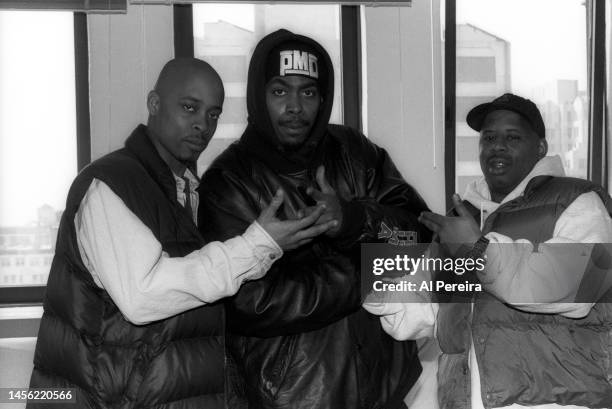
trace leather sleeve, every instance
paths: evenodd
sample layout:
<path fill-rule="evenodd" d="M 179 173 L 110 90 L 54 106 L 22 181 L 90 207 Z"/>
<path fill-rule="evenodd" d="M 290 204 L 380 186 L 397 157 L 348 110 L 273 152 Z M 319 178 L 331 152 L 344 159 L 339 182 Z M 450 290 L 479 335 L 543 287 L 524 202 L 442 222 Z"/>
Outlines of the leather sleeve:
<path fill-rule="evenodd" d="M 227 299 L 227 329 L 233 333 L 249 336 L 266 337 L 286 335 L 318 329 L 342 318 L 358 309 L 360 305 L 360 281 L 358 265 L 358 254 L 341 253 L 325 243 L 323 239 L 319 239 L 294 251 L 286 252 L 281 259 L 275 263 L 263 278 L 245 283 L 234 297 Z M 210 170 L 203 178 L 200 190 L 199 225 L 206 241 L 223 240 L 242 233 L 271 199 L 275 192 L 267 192 L 267 197 L 259 197 L 264 186 L 251 189 L 232 173 L 218 170 Z"/>
<path fill-rule="evenodd" d="M 429 210 L 425 202 L 415 189 L 404 180 L 386 151 L 369 141 L 363 135 L 356 133 L 351 138 L 358 139 L 360 143 L 347 144 L 347 148 L 351 146 L 359 146 L 359 152 L 351 152 L 352 157 L 363 158 L 361 166 L 365 169 L 366 191 L 360 195 L 345 203 L 345 215 L 343 225 L 336 242 L 342 248 L 346 248 L 356 244 L 382 241 L 378 238 L 378 234 L 384 226 L 392 231 L 409 232 L 416 232 L 415 242 L 426 243 L 431 241 L 432 233 L 425 226 L 418 222 L 419 213 Z M 350 152 L 346 147 L 343 152 Z"/>

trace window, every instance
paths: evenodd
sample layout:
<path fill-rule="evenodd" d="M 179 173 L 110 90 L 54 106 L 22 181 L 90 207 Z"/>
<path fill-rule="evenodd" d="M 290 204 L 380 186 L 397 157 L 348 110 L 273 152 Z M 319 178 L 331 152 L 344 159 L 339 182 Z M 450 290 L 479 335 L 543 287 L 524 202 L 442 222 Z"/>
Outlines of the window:
<path fill-rule="evenodd" d="M 468 183 L 481 176 L 478 154 L 479 135 L 466 124 L 465 118 L 471 108 L 509 91 L 528 98 L 537 104 L 544 119 L 549 150 L 548 155 L 560 155 L 569 176 L 586 178 L 589 128 L 589 100 L 587 74 L 587 1 L 576 0 L 447 0 L 448 13 L 455 11 L 455 83 L 446 85 L 455 89 L 455 101 L 454 136 L 456 168 L 451 180 L 455 190 L 447 183 L 447 193 L 457 192 L 462 196 Z M 554 9 L 554 19 L 550 17 Z"/>
<path fill-rule="evenodd" d="M 462 83 L 469 82 L 467 83 L 481 82 L 492 83 L 496 82 L 497 75 L 496 68 L 496 59 L 492 56 L 458 56 L 456 68 L 457 70 L 457 82 Z"/>
<path fill-rule="evenodd" d="M 226 94 L 223 110 L 216 133 L 208 148 L 201 156 L 198 164 L 199 172 L 203 172 L 213 159 L 231 143 L 240 137 L 246 125 L 247 112 L 246 103 L 246 87 L 248 66 L 253 49 L 259 40 L 267 34 L 281 28 L 285 28 L 298 33 L 307 33 L 321 43 L 331 56 L 335 72 L 335 94 L 331 122 L 343 123 L 342 84 L 342 56 L 340 19 L 341 9 L 339 5 L 324 5 L 206 4 L 193 4 L 193 21 L 194 55 L 207 61 L 219 72 L 224 82 Z M 300 18 L 294 19 L 297 14 Z"/>
<path fill-rule="evenodd" d="M 606 135 L 612 135 L 612 102 L 610 99 L 612 96 L 612 48 L 610 46 L 612 31 L 612 1 L 606 0 L 605 3 L 605 50 L 606 60 L 605 64 L 606 90 L 606 115 L 607 119 Z M 612 192 L 612 167 L 608 163 L 607 172 L 608 192 Z M 606 154 L 608 158 L 612 157 L 612 143 L 608 142 L 606 146 Z"/>
<path fill-rule="evenodd" d="M 77 172 L 77 104 L 77 85 L 75 73 L 75 16 L 72 12 L 0 11 L 0 255 L 3 261 L 0 265 L 1 287 L 7 285 L 32 286 L 45 285 L 50 266 L 40 262 L 45 257 L 53 257 L 58 226 L 69 186 Z M 2 301 L 7 298 L 2 292 Z"/>

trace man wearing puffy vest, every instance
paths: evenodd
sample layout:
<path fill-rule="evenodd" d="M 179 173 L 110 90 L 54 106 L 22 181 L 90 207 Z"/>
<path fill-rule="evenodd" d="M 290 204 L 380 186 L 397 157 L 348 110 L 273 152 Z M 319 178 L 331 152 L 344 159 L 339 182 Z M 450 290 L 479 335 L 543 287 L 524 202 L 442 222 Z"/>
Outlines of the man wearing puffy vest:
<path fill-rule="evenodd" d="M 197 228 L 198 203 L 196 161 L 214 134 L 224 98 L 223 86 L 217 73 L 204 61 L 190 58 L 172 60 L 163 67 L 154 90 L 147 96 L 148 124 L 138 126 L 127 139 L 124 148 L 111 153 L 92 163 L 79 174 L 71 187 L 59 230 L 55 255 L 49 277 L 30 384 L 31 388 L 71 388 L 76 402 L 66 405 L 77 408 L 224 408 L 224 310 L 218 300 L 233 295 L 244 282 L 262 277 L 283 251 L 326 231 L 332 224 L 313 224 L 323 209 L 318 209 L 310 217 L 283 223 L 274 215 L 284 200 L 280 190 L 266 209 L 240 234 L 223 242 L 205 243 Z M 29 402 L 28 408 L 58 405 Z"/>
<path fill-rule="evenodd" d="M 510 94 L 506 94 L 490 102 L 476 106 L 467 116 L 467 124 L 480 133 L 480 162 L 484 178 L 469 185 L 462 202 L 456 194 L 453 198 L 457 217 L 450 217 L 424 212 L 419 219 L 438 235 L 442 244 L 461 243 L 470 245 L 466 256 L 485 258 L 485 268 L 475 274 L 484 291 L 474 293 L 470 303 L 449 303 L 364 304 L 365 308 L 379 315 L 386 330 L 396 338 L 411 339 L 435 334 L 442 351 L 438 371 L 438 400 L 441 408 L 539 408 L 607 408 L 612 406 L 612 376 L 610 331 L 612 327 L 612 306 L 610 302 L 610 244 L 612 240 L 612 228 L 610 198 L 601 187 L 585 180 L 565 177 L 560 157 L 547 157 L 544 123 L 537 107 L 529 100 Z"/>

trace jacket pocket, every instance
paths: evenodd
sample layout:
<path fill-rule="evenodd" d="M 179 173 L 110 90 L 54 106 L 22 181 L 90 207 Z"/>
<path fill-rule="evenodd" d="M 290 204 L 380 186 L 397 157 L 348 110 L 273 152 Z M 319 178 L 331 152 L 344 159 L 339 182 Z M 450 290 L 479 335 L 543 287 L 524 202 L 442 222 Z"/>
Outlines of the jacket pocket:
<path fill-rule="evenodd" d="M 285 336 L 280 338 L 276 348 L 270 348 L 269 353 L 269 362 L 264 363 L 262 386 L 267 397 L 273 400 L 277 398 L 287 374 L 290 364 L 294 357 L 297 334 L 291 336 Z"/>

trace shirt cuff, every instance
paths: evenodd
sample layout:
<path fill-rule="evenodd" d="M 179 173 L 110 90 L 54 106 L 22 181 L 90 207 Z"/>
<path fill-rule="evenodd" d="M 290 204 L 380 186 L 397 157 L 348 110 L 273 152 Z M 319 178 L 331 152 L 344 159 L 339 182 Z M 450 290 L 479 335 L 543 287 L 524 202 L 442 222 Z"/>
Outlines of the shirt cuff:
<path fill-rule="evenodd" d="M 282 249 L 260 224 L 255 220 L 247 229 L 242 236 L 249 244 L 252 248 L 255 257 L 259 260 L 261 268 L 260 272 L 256 273 L 257 276 L 266 272 L 272 265 L 276 261 L 283 255 Z"/>

